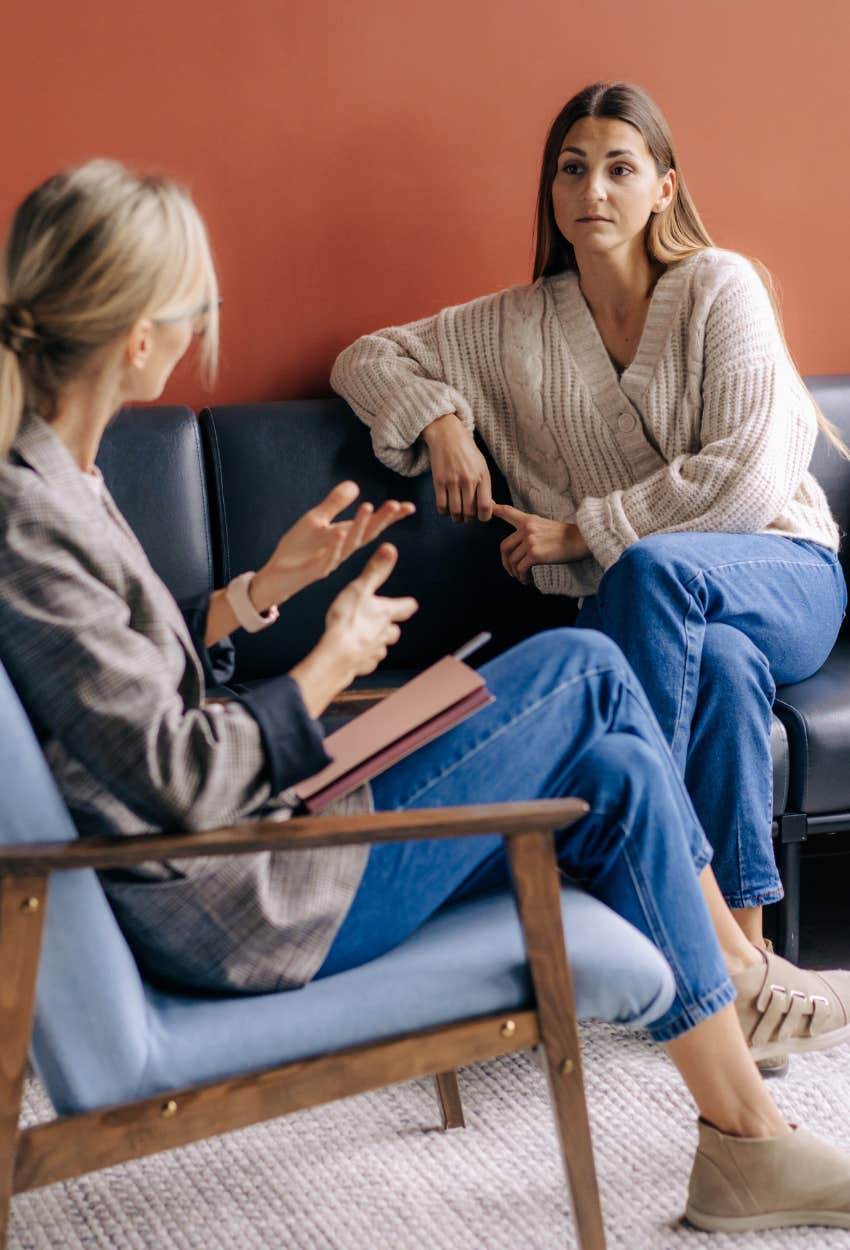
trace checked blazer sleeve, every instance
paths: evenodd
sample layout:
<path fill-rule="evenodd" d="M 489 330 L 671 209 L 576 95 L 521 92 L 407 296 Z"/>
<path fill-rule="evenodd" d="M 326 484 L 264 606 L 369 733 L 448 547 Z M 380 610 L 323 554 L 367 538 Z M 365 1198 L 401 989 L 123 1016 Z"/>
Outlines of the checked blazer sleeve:
<path fill-rule="evenodd" d="M 91 778 L 104 780 L 114 798 L 138 817 L 138 826 L 193 829 L 224 823 L 258 809 L 273 796 L 272 778 L 258 720 L 241 703 L 203 704 L 203 685 L 191 640 L 176 605 L 149 566 L 117 529 L 112 545 L 105 536 L 93 543 L 90 528 L 59 506 L 37 481 L 31 481 L 25 494 L 19 489 L 4 500 L 4 531 L 0 549 L 0 631 L 3 659 L 42 739 L 81 765 Z M 290 742 L 289 759 L 277 762 L 275 782 L 288 786 L 323 767 L 327 759 L 318 728 L 306 715 Z"/>

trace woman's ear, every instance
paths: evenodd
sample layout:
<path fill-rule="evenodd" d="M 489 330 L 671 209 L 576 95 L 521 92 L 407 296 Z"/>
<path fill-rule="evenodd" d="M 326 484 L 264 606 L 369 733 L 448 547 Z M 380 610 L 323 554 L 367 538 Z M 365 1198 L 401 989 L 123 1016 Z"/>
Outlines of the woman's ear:
<path fill-rule="evenodd" d="M 125 357 L 128 365 L 138 370 L 143 370 L 147 364 L 151 354 L 152 348 L 153 322 L 145 317 L 135 323 L 128 334 L 125 349 Z"/>
<path fill-rule="evenodd" d="M 669 207 L 674 197 L 677 180 L 676 170 L 670 168 L 661 181 L 659 189 L 659 194 L 653 206 L 653 212 L 658 213 Z"/>

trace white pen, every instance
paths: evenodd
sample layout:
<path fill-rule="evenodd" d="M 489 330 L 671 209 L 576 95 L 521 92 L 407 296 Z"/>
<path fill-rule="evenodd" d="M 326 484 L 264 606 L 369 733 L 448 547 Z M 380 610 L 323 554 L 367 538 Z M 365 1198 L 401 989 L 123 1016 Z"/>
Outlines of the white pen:
<path fill-rule="evenodd" d="M 460 660 L 464 660 L 489 642 L 492 638 L 492 634 L 487 631 L 482 631 L 475 636 L 453 653 L 453 658 Z"/>

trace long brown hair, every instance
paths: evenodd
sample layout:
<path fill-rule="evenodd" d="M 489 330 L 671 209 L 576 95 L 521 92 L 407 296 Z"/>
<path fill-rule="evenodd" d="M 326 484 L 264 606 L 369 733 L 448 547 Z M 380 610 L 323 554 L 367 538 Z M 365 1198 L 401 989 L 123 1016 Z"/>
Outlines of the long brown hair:
<path fill-rule="evenodd" d="M 203 222 L 188 193 L 166 178 L 138 176 L 114 161 L 96 160 L 50 178 L 25 198 L 15 213 L 0 274 L 0 457 L 10 448 L 25 408 L 49 418 L 60 390 L 85 369 L 94 353 L 128 332 L 140 317 L 167 318 L 188 313 L 187 303 L 202 282 L 209 321 L 202 348 L 206 376 L 211 379 L 215 370 L 218 340 L 218 286 Z"/>
<path fill-rule="evenodd" d="M 574 124 L 584 118 L 610 118 L 622 121 L 634 127 L 643 137 L 659 177 L 675 170 L 676 180 L 672 200 L 666 208 L 651 215 L 647 224 L 645 240 L 648 257 L 666 267 L 714 245 L 689 192 L 675 153 L 670 127 L 657 105 L 641 87 L 625 82 L 597 83 L 587 86 L 571 98 L 552 122 L 543 151 L 537 202 L 533 280 L 577 268 L 574 248 L 559 231 L 554 216 L 552 187 L 565 137 Z M 786 352 L 796 370 L 785 336 L 774 283 L 771 274 L 759 260 L 750 259 L 767 290 Z M 846 458 L 850 460 L 850 451 L 833 424 L 824 415 L 812 398 L 819 427 L 828 441 Z"/>
<path fill-rule="evenodd" d="M 646 246 L 650 258 L 667 265 L 714 245 L 695 206 L 678 165 L 668 124 L 654 101 L 638 86 L 623 82 L 611 84 L 598 83 L 588 86 L 571 98 L 553 121 L 544 147 L 537 204 L 536 243 L 533 279 L 576 268 L 574 249 L 558 230 L 554 217 L 552 187 L 564 138 L 574 124 L 584 118 L 612 118 L 628 123 L 642 135 L 660 177 L 672 169 L 677 174 L 673 197 L 668 207 L 652 216 L 647 225 Z"/>

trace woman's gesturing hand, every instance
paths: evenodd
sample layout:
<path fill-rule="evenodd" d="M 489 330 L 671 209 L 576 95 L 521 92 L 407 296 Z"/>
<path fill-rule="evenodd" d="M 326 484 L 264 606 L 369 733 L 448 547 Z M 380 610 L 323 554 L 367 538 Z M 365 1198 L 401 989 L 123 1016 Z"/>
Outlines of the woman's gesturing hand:
<path fill-rule="evenodd" d="M 525 584 L 530 582 L 532 565 L 570 562 L 587 557 L 590 551 L 579 529 L 575 524 L 547 519 L 527 513 L 508 505 L 495 504 L 492 515 L 513 525 L 514 531 L 500 545 L 502 564 L 509 574 Z"/>
<path fill-rule="evenodd" d="M 474 439 L 453 412 L 438 418 L 426 427 L 422 435 L 429 449 L 437 510 L 442 515 L 450 515 L 454 521 L 490 520 L 492 515 L 492 492 L 490 476 L 486 461 L 476 445 Z"/>
<path fill-rule="evenodd" d="M 415 512 L 415 504 L 388 500 L 376 511 L 370 503 L 362 503 L 351 521 L 335 521 L 337 515 L 357 498 L 360 489 L 354 482 L 346 481 L 336 486 L 323 501 L 307 512 L 281 537 L 271 558 L 256 574 L 251 583 L 250 598 L 259 612 L 264 611 L 331 573 L 355 552 L 375 539 L 391 525 Z"/>
<path fill-rule="evenodd" d="M 396 563 L 398 555 L 396 548 L 385 542 L 374 554 L 360 575 L 347 585 L 334 600 L 327 614 L 325 638 L 331 642 L 339 655 L 345 656 L 350 664 L 353 678 L 371 673 L 385 657 L 389 647 L 399 640 L 401 630 L 398 623 L 409 619 L 418 609 L 418 602 L 413 597 L 393 598 L 378 596 L 376 592 L 389 576 Z"/>
<path fill-rule="evenodd" d="M 384 543 L 375 552 L 360 575 L 349 583 L 334 600 L 326 616 L 326 630 L 316 648 L 290 672 L 298 682 L 306 706 L 311 716 L 318 717 L 329 703 L 357 677 L 371 673 L 386 655 L 388 650 L 400 637 L 400 622 L 407 620 L 418 610 L 418 602 L 413 597 L 391 598 L 379 596 L 376 592 L 387 579 L 396 563 L 398 554 L 392 545 Z"/>

